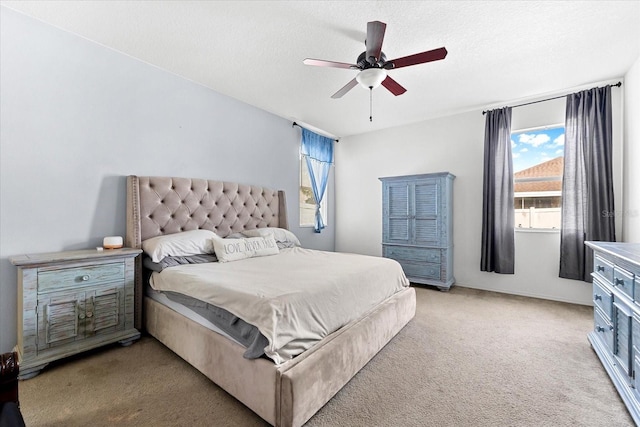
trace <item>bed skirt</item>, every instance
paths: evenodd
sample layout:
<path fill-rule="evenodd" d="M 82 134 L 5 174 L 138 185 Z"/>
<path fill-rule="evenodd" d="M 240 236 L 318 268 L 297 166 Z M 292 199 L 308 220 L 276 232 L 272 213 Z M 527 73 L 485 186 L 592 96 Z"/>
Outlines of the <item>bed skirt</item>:
<path fill-rule="evenodd" d="M 363 316 L 330 335 L 298 357 L 278 366 L 268 359 L 243 359 L 243 347 L 172 310 L 146 297 L 144 301 L 145 325 L 149 333 L 197 369 L 272 425 L 285 427 L 302 425 L 320 409 L 406 325 L 415 315 L 416 302 L 415 289 L 406 288 L 381 303 Z"/>

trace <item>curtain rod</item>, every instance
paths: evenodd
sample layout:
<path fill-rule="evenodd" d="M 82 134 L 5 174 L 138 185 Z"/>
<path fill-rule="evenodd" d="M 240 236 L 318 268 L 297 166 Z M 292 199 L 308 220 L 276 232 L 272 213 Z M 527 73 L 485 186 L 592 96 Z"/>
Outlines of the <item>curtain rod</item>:
<path fill-rule="evenodd" d="M 564 94 L 566 95 L 561 95 L 545 99 L 530 102 L 517 105 L 510 107 L 513 108 L 529 105 L 538 103 L 552 100 L 562 98 L 567 96 L 569 94 Z M 615 84 L 609 85 L 612 86 L 619 87 L 623 84 L 620 81 Z M 490 110 L 485 110 L 487 111 L 481 111 L 484 116 L 488 111 L 492 111 Z"/>
<path fill-rule="evenodd" d="M 297 126 L 301 128 L 304 128 L 301 125 L 297 124 L 298 123 L 294 121 L 292 124 L 292 127 Z M 337 144 L 339 141 L 338 139 L 334 139 L 334 140 Z"/>

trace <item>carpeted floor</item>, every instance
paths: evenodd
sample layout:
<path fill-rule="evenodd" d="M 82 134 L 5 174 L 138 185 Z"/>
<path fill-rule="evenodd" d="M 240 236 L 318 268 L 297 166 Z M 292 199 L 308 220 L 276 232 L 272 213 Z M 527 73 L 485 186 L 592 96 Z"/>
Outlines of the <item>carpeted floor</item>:
<path fill-rule="evenodd" d="M 592 308 L 455 287 L 448 293 L 417 287 L 418 305 L 416 317 L 348 384 L 308 422 L 308 426 L 634 426 L 633 422 L 587 340 L 587 334 L 593 327 Z M 21 406 L 27 426 L 263 426 L 267 424 L 152 337 L 144 337 L 129 347 L 111 346 L 52 364 L 37 377 L 20 383 Z"/>

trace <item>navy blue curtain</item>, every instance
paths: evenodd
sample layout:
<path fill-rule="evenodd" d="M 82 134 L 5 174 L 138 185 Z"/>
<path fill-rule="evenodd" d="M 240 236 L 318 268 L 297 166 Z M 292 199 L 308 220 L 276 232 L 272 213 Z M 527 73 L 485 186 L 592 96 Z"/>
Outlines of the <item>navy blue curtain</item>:
<path fill-rule="evenodd" d="M 325 226 L 322 216 L 320 207 L 325 194 L 331 165 L 333 164 L 333 139 L 317 134 L 302 127 L 301 154 L 305 157 L 310 176 L 312 189 L 316 203 L 316 209 L 314 231 L 320 233 Z"/>

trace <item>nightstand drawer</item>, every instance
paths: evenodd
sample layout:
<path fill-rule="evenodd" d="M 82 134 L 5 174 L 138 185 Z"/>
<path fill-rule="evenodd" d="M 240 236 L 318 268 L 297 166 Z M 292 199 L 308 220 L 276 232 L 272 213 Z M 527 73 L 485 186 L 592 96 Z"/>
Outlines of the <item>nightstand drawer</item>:
<path fill-rule="evenodd" d="M 38 272 L 38 293 L 80 286 L 88 286 L 124 280 L 124 263 L 119 263 L 60 269 L 51 270 Z"/>
<path fill-rule="evenodd" d="M 612 294 L 605 286 L 601 284 L 597 278 L 594 278 L 593 283 L 593 297 L 594 305 L 600 308 L 605 315 L 608 321 L 611 321 L 612 307 Z"/>
<path fill-rule="evenodd" d="M 417 262 L 441 263 L 440 249 L 416 248 L 412 247 L 390 246 L 385 246 L 384 251 L 384 256 L 392 259 Z"/>

